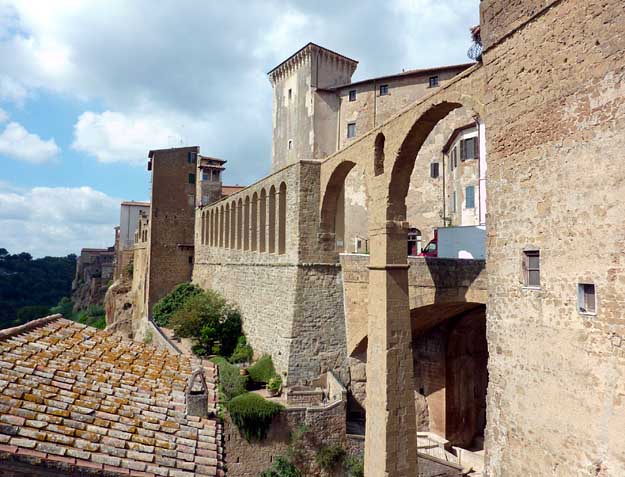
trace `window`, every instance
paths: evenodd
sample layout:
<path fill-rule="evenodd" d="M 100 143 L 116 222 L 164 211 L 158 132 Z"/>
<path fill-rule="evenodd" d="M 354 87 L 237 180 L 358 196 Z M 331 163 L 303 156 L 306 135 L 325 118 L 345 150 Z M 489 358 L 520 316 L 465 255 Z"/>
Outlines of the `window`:
<path fill-rule="evenodd" d="M 540 288 L 540 252 L 537 250 L 527 250 L 523 252 L 523 263 L 524 285 L 531 288 Z"/>
<path fill-rule="evenodd" d="M 194 173 L 190 173 L 189 175 L 188 173 L 188 183 L 191 184 L 195 184 L 196 176 Z"/>
<path fill-rule="evenodd" d="M 190 152 L 188 153 L 187 162 L 190 163 L 195 163 L 197 158 L 197 153 L 195 152 Z"/>
<path fill-rule="evenodd" d="M 457 210 L 456 205 L 457 199 L 457 195 L 456 191 L 453 191 L 452 196 L 452 200 L 451 209 L 452 213 L 455 213 Z"/>
<path fill-rule="evenodd" d="M 292 89 L 288 89 L 288 100 L 291 101 L 292 97 Z"/>
<path fill-rule="evenodd" d="M 293 142 L 294 141 L 290 139 L 289 141 L 288 139 L 288 150 L 292 150 Z"/>
<path fill-rule="evenodd" d="M 467 186 L 465 190 L 465 203 L 467 204 L 464 206 L 468 209 L 474 209 L 475 207 L 475 187 L 473 186 Z"/>
<path fill-rule="evenodd" d="M 354 122 L 347 124 L 347 138 L 352 138 L 356 136 L 356 123 Z"/>
<path fill-rule="evenodd" d="M 193 194 L 189 194 L 188 197 L 188 202 L 189 206 L 194 206 L 195 204 L 195 195 Z"/>
<path fill-rule="evenodd" d="M 434 162 L 430 164 L 430 174 L 431 178 L 438 178 L 439 176 L 439 164 L 438 162 Z"/>
<path fill-rule="evenodd" d="M 380 94 L 380 96 L 388 95 L 389 93 L 389 88 L 388 84 L 383 84 L 385 85 L 380 85 L 380 90 L 379 88 Z"/>
<path fill-rule="evenodd" d="M 451 151 L 450 156 L 450 170 L 453 171 L 457 166 L 457 149 L 454 145 L 454 147 Z"/>
<path fill-rule="evenodd" d="M 202 173 L 202 181 L 208 181 L 209 179 L 209 172 L 207 170 L 203 170 Z"/>
<path fill-rule="evenodd" d="M 429 79 L 429 87 L 431 88 L 440 86 L 439 85 L 439 79 L 438 75 L 434 76 L 431 76 Z"/>
<path fill-rule="evenodd" d="M 349 93 L 349 101 L 351 102 L 356 100 L 356 95 L 357 91 L 355 90 L 350 90 Z"/>
<path fill-rule="evenodd" d="M 582 314 L 596 314 L 596 293 L 594 284 L 584 284 L 580 283 L 578 286 L 578 312 Z"/>
<path fill-rule="evenodd" d="M 478 154 L 477 147 L 477 139 L 477 137 L 470 138 L 460 141 L 460 153 L 462 161 L 467 160 L 476 159 Z"/>
<path fill-rule="evenodd" d="M 191 256 L 188 256 L 188 262 L 189 264 L 193 264 L 193 256 L 189 255 Z"/>

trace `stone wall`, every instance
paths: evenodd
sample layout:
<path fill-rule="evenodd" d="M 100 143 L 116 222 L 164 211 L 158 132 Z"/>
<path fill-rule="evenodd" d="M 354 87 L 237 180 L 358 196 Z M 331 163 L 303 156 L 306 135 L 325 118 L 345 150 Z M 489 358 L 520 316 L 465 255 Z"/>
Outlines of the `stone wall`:
<path fill-rule="evenodd" d="M 482 22 L 486 48 L 484 55 L 487 91 L 486 119 L 489 157 L 488 310 L 489 375 L 486 473 L 491 476 L 516 475 L 521 468 L 531 475 L 578 476 L 586 475 L 625 476 L 625 333 L 623 314 L 625 290 L 624 215 L 625 172 L 620 159 L 625 148 L 625 13 L 622 0 L 586 1 L 490 0 L 482 2 Z M 540 250 L 540 288 L 525 287 L 522 270 L 523 251 L 529 249 Z M 577 295 L 579 282 L 595 285 L 598 308 L 595 314 L 579 313 Z"/>
<path fill-rule="evenodd" d="M 224 421 L 224 437 L 225 459 L 229 477 L 257 477 L 263 471 L 270 467 L 275 457 L 285 454 L 292 434 L 299 426 L 306 425 L 310 431 L 298 448 L 304 455 L 303 462 L 307 463 L 305 476 L 327 477 L 340 474 L 329 474 L 321 470 L 315 463 L 316 450 L 322 445 L 338 443 L 345 447 L 346 442 L 345 419 L 345 402 L 336 402 L 326 406 L 316 407 L 289 408 L 274 418 L 266 440 L 247 442 L 227 414 Z"/>
<path fill-rule="evenodd" d="M 284 168 L 243 190 L 207 207 L 199 208 L 195 214 L 199 221 L 204 213 L 209 215 L 209 225 L 204 235 L 197 229 L 195 239 L 195 260 L 193 281 L 204 288 L 217 290 L 241 309 L 244 331 L 257 354 L 270 353 L 279 372 L 286 372 L 289 384 L 310 382 L 325 371 L 333 370 L 344 377 L 345 341 L 341 278 L 340 270 L 335 264 L 321 263 L 318 240 L 319 163 L 303 161 Z M 282 227 L 279 221 L 281 194 L 286 208 Z M 278 243 L 280 232 L 285 234 L 283 251 Z M 273 191 L 277 192 L 275 201 L 270 200 Z M 270 245 L 273 236 L 275 246 Z"/>

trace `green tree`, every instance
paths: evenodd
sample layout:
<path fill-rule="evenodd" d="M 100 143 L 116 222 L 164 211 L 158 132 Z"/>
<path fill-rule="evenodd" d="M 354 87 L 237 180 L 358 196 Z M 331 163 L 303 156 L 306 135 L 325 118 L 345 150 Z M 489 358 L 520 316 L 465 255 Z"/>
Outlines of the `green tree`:
<path fill-rule="evenodd" d="M 175 313 L 185 304 L 187 300 L 194 296 L 198 295 L 202 293 L 202 289 L 196 285 L 189 283 L 181 283 L 174 288 L 170 293 L 165 296 L 154 305 L 152 315 L 154 322 L 160 326 L 168 326 L 171 317 Z"/>
<path fill-rule="evenodd" d="M 13 325 L 20 325 L 36 319 L 44 317 L 50 315 L 50 310 L 48 307 L 40 305 L 34 305 L 22 307 L 17 310 L 16 318 Z"/>

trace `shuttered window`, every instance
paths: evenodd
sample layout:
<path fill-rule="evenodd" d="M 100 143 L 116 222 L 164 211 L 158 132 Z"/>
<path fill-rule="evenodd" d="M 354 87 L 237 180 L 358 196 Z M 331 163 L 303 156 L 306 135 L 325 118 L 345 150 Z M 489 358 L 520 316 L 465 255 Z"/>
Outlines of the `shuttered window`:
<path fill-rule="evenodd" d="M 468 209 L 472 209 L 475 208 L 475 187 L 473 186 L 467 186 L 465 190 L 465 201 L 466 205 L 464 206 Z"/>
<path fill-rule="evenodd" d="M 438 178 L 439 176 L 439 164 L 438 162 L 434 162 L 430 164 L 430 174 L 431 178 Z"/>
<path fill-rule="evenodd" d="M 523 254 L 523 265 L 524 283 L 526 287 L 539 288 L 540 286 L 540 252 L 537 250 L 526 250 Z"/>

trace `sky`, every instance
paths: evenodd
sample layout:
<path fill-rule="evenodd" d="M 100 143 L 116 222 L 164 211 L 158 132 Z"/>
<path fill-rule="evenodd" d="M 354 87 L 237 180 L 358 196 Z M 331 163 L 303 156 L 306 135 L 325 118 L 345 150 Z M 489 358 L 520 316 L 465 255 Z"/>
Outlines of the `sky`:
<path fill-rule="evenodd" d="M 27 252 L 36 257 L 77 253 L 84 247 L 106 247 L 114 244 L 114 226 L 119 222 L 119 203 L 123 200 L 149 200 L 149 175 L 146 169 L 148 150 L 185 145 L 199 145 L 203 154 L 227 159 L 224 183 L 246 185 L 268 174 L 271 158 L 271 86 L 265 73 L 310 41 L 360 61 L 353 81 L 412 69 L 468 62 L 466 52 L 470 45 L 469 27 L 479 23 L 479 0 L 316 0 L 53 0 L 0 0 L 0 246 L 12 253 Z"/>

